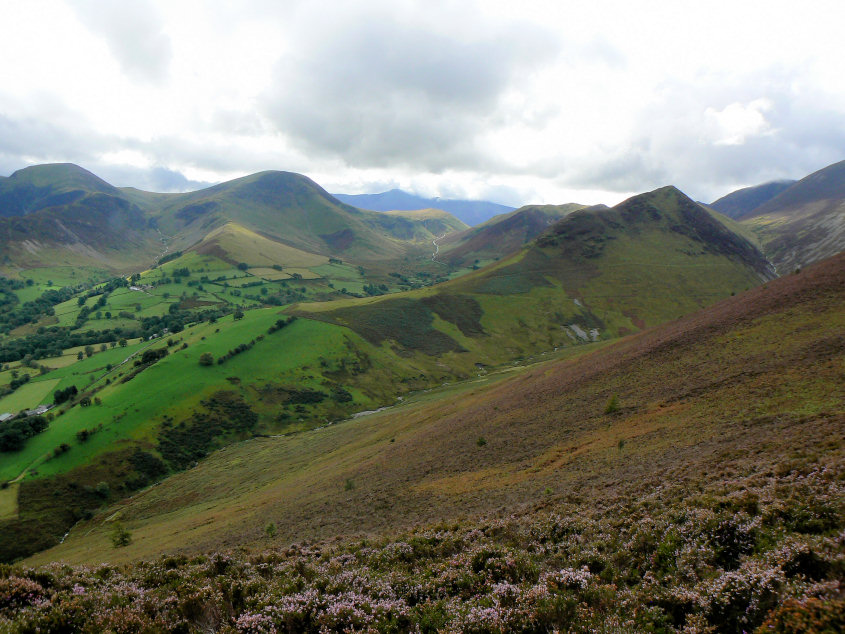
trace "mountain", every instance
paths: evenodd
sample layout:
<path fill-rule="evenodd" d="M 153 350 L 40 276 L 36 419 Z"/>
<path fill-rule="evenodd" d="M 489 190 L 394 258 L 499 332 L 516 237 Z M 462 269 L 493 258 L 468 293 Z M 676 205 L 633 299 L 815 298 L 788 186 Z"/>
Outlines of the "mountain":
<path fill-rule="evenodd" d="M 749 213 L 781 193 L 797 182 L 793 180 L 780 180 L 745 188 L 732 192 L 710 204 L 710 207 L 731 218 L 736 219 Z"/>
<path fill-rule="evenodd" d="M 585 206 L 572 203 L 563 205 L 531 205 L 522 207 L 512 212 L 499 215 L 481 224 L 463 231 L 447 235 L 438 243 L 440 248 L 438 259 L 458 265 L 487 260 L 494 260 L 517 251 L 538 236 L 551 225 L 570 213 Z"/>
<path fill-rule="evenodd" d="M 383 193 L 354 195 L 344 194 L 333 194 L 337 199 L 348 204 L 364 209 L 375 211 L 406 210 L 406 211 L 431 208 L 441 209 L 450 213 L 468 225 L 473 226 L 481 223 L 500 214 L 511 212 L 515 208 L 487 201 L 469 200 L 458 200 L 435 198 L 425 198 L 410 194 L 398 189 L 394 189 Z"/>
<path fill-rule="evenodd" d="M 99 270 L 131 270 L 148 265 L 161 249 L 158 239 L 142 209 L 125 198 L 122 192 L 86 170 L 71 164 L 50 164 L 25 168 L 0 181 L 0 251 L 3 255 L 0 265 L 18 269 L 41 267 L 92 267 Z"/>
<path fill-rule="evenodd" d="M 0 217 L 23 216 L 37 210 L 78 202 L 87 196 L 99 193 L 120 198 L 120 191 L 85 169 L 69 163 L 30 166 L 15 172 L 9 177 L 0 177 Z"/>
<path fill-rule="evenodd" d="M 185 246 L 200 239 L 209 231 L 231 221 L 270 238 L 301 250 L 322 255 L 344 256 L 353 259 L 380 259 L 400 256 L 404 251 L 403 246 L 379 226 L 375 215 L 339 202 L 307 177 L 289 172 L 268 171 L 255 174 L 167 200 L 153 215 L 162 231 L 175 237 L 174 248 Z"/>
<path fill-rule="evenodd" d="M 674 187 L 665 187 L 627 200 L 612 208 L 587 208 L 569 213 L 518 254 L 458 280 L 454 284 L 477 293 L 500 295 L 524 294 L 534 289 L 559 287 L 583 313 L 582 331 L 597 328 L 606 336 L 620 335 L 657 324 L 705 306 L 732 292 L 739 292 L 773 278 L 774 273 L 764 257 L 750 242 L 727 227 L 714 216 Z"/>
<path fill-rule="evenodd" d="M 356 262 L 377 262 L 412 257 L 425 261 L 431 253 L 431 241 L 438 235 L 467 228 L 464 224 L 445 212 L 388 215 L 359 209 L 338 201 L 306 176 L 287 172 L 265 171 L 186 194 L 160 194 L 128 188 L 118 189 L 74 164 L 32 166 L 0 180 L 0 265 L 11 271 L 24 269 L 89 267 L 101 271 L 135 272 L 148 268 L 160 254 L 191 249 L 211 240 L 221 228 L 229 224 L 245 229 L 239 235 L 237 253 L 230 254 L 229 262 L 239 253 L 248 253 L 243 236 L 252 235 L 304 253 L 322 257 L 339 257 Z"/>
<path fill-rule="evenodd" d="M 808 175 L 763 204 L 740 216 L 739 220 L 751 228 L 760 238 L 764 251 L 780 273 L 786 273 L 796 268 L 831 256 L 845 249 L 845 160 Z"/>

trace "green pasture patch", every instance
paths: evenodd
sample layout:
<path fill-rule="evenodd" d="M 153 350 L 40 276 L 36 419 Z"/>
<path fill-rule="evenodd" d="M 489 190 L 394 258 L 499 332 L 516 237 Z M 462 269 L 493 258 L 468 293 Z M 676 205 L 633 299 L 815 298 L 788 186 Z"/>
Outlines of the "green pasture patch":
<path fill-rule="evenodd" d="M 122 288 L 113 292 L 108 299 L 107 304 L 114 315 L 121 311 L 125 311 L 134 312 L 136 305 L 140 304 L 142 308 L 148 307 L 160 301 L 158 296 L 161 292 L 156 293 L 157 288 L 150 291 L 134 291 L 127 288 Z"/>
<path fill-rule="evenodd" d="M 159 275 L 163 272 L 170 277 L 175 269 L 188 268 L 192 275 L 202 274 L 206 272 L 219 271 L 231 269 L 232 265 L 214 256 L 200 254 L 194 251 L 190 251 L 175 259 L 165 263 L 155 269 L 142 273 L 142 281 L 146 275 L 154 276 Z"/>
<path fill-rule="evenodd" d="M 76 298 L 75 298 L 54 306 L 55 316 L 58 321 L 58 325 L 63 326 L 70 326 L 74 324 L 81 309 Z"/>
<path fill-rule="evenodd" d="M 247 284 L 251 284 L 257 282 L 263 282 L 262 278 L 249 274 L 243 274 L 234 279 L 225 280 L 229 287 L 234 288 L 240 288 Z"/>
<path fill-rule="evenodd" d="M 19 483 L 9 484 L 5 489 L 0 489 L 0 521 L 17 518 L 18 512 L 18 499 Z"/>
<path fill-rule="evenodd" d="M 57 289 L 66 286 L 71 286 L 88 281 L 99 281 L 109 276 L 108 270 L 89 267 L 79 267 L 59 266 L 55 267 L 34 268 L 25 271 L 20 274 L 21 279 L 32 279 L 38 285 L 45 287 L 42 291 L 48 288 Z M 48 281 L 52 281 L 52 286 L 47 285 Z"/>
<path fill-rule="evenodd" d="M 126 383 L 121 383 L 117 373 L 127 374 L 134 368 L 131 361 L 109 375 L 114 382 L 97 393 L 102 405 L 76 406 L 54 420 L 46 431 L 30 439 L 24 449 L 0 464 L 0 479 L 15 477 L 32 463 L 48 455 L 58 444 L 67 443 L 72 448 L 66 453 L 35 466 L 39 476 L 63 472 L 85 463 L 99 453 L 115 449 L 125 442 L 148 438 L 165 412 L 178 417 L 187 415 L 207 393 L 228 384 L 225 378 L 237 373 L 250 380 L 263 376 L 269 367 L 293 367 L 305 358 L 316 359 L 319 351 L 288 333 L 288 328 L 268 336 L 252 349 L 222 365 L 203 367 L 198 364 L 200 354 L 208 350 L 216 357 L 266 331 L 280 317 L 275 310 L 250 311 L 245 319 L 235 322 L 229 317 L 214 324 L 205 324 L 188 334 L 192 342 L 186 351 L 174 345 L 167 356 Z M 122 361 L 131 351 L 117 348 L 94 356 L 62 370 L 62 379 L 56 388 L 63 388 L 75 383 L 81 391 L 90 385 L 89 376 L 101 377 L 105 372 L 105 363 Z M 281 342 L 290 341 L 292 350 L 282 353 L 277 349 L 249 358 L 262 344 L 266 346 L 271 340 L 276 346 Z M 76 437 L 77 431 L 94 428 L 101 424 L 103 428 L 82 444 Z M 157 339 L 138 347 L 166 347 L 165 339 Z M 208 339 L 196 341 L 204 335 Z"/>
<path fill-rule="evenodd" d="M 341 264 L 331 263 L 318 266 L 309 267 L 311 271 L 327 279 L 342 281 L 367 281 L 359 272 L 357 267 L 347 264 Z"/>
<path fill-rule="evenodd" d="M 34 300 L 41 296 L 44 292 L 50 288 L 44 285 L 34 284 L 31 286 L 25 286 L 24 288 L 13 291 L 18 298 L 19 302 L 22 304 L 26 302 Z"/>
<path fill-rule="evenodd" d="M 59 383 L 59 378 L 45 379 L 37 381 L 31 380 L 20 387 L 15 391 L 0 400 L 0 413 L 16 413 L 26 409 L 32 409 L 43 403 L 52 402 L 52 395 L 54 387 Z"/>
<path fill-rule="evenodd" d="M 105 351 L 100 351 L 100 344 L 91 345 L 95 352 L 91 357 L 84 356 L 84 346 L 77 347 L 67 351 L 61 359 L 69 357 L 74 361 L 70 364 L 64 365 L 51 372 L 48 376 L 55 378 L 80 377 L 93 373 L 104 373 L 108 364 L 114 366 L 121 363 L 145 345 L 137 338 L 134 343 L 129 344 L 125 347 L 115 346 L 113 349 L 109 343 Z M 77 361 L 76 357 L 79 352 L 83 352 L 83 359 Z M 78 388 L 83 386 L 77 383 Z"/>
<path fill-rule="evenodd" d="M 283 270 L 281 271 L 271 268 L 257 267 L 259 268 L 251 268 L 250 273 L 269 281 L 275 281 L 290 279 L 290 274 Z"/>
<path fill-rule="evenodd" d="M 67 349 L 60 357 L 49 357 L 39 360 L 38 363 L 54 370 L 59 368 L 63 368 L 77 362 L 77 352 L 71 352 Z M 78 349 L 85 349 L 82 347 Z"/>
<path fill-rule="evenodd" d="M 297 274 L 302 276 L 302 279 L 308 280 L 309 279 L 319 279 L 321 275 L 307 268 L 291 267 L 284 270 L 292 275 Z"/>
<path fill-rule="evenodd" d="M 172 296 L 167 299 L 159 298 L 157 297 L 155 302 L 151 303 L 144 307 L 142 306 L 142 310 L 135 313 L 137 318 L 162 315 L 168 311 L 170 304 L 175 303 L 179 301 L 179 297 Z"/>
<path fill-rule="evenodd" d="M 183 351 L 178 344 L 169 349 L 171 353 L 126 383 L 120 383 L 119 372 L 126 376 L 133 366 L 129 364 L 109 374 L 113 382 L 96 393 L 102 404 L 84 408 L 77 405 L 56 419 L 46 431 L 31 439 L 23 451 L 11 456 L 9 464 L 0 465 L 0 479 L 14 477 L 34 462 L 38 477 L 63 472 L 88 462 L 98 455 L 129 443 L 154 441 L 156 430 L 166 414 L 178 421 L 188 416 L 203 398 L 220 389 L 249 390 L 249 386 L 271 383 L 329 391 L 321 385 L 321 362 L 335 369 L 340 358 L 349 358 L 348 342 L 361 340 L 344 328 L 303 318 L 274 333 L 267 335 L 267 329 L 283 316 L 277 308 L 248 311 L 243 319 L 235 322 L 230 315 L 213 324 L 205 323 L 179 333 L 190 346 Z M 89 385 L 88 376 L 102 376 L 106 353 L 100 353 L 100 364 L 95 366 L 96 356 L 64 370 L 64 376 L 57 389 L 74 383 L 81 389 Z M 223 364 L 200 366 L 198 357 L 207 351 L 216 359 L 242 343 L 248 343 L 259 335 L 265 335 L 252 348 L 229 359 Z M 82 444 L 75 434 L 82 429 L 91 429 L 101 424 L 102 428 Z M 42 459 L 63 442 L 71 445 L 69 452 L 47 460 Z M 252 391 L 246 394 L 258 413 L 278 410 L 256 401 Z M 351 385 L 350 392 L 366 407 L 375 402 Z M 391 363 L 381 352 L 374 352 L 381 368 Z M 374 385 L 369 394 L 389 391 L 386 385 Z M 338 406 L 328 399 L 323 409 Z M 164 341 L 158 339 L 154 348 L 164 347 Z M 313 426 L 316 420 L 309 418 L 305 426 Z"/>
<path fill-rule="evenodd" d="M 99 320 L 94 316 L 84 323 L 85 324 L 73 332 L 85 332 L 92 331 L 97 332 L 112 329 L 118 327 L 125 328 L 134 328 L 139 325 L 138 321 L 120 318 L 116 319 L 109 319 L 102 316 Z"/>

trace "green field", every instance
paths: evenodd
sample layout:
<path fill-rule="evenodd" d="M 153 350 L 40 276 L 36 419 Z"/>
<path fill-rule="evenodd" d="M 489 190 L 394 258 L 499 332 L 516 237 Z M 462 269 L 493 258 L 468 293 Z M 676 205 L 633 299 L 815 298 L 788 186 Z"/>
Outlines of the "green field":
<path fill-rule="evenodd" d="M 44 380 L 32 380 L 19 388 L 15 392 L 0 399 L 0 413 L 16 413 L 26 409 L 32 409 L 43 403 L 48 403 L 52 401 L 52 393 L 56 385 L 59 383 L 60 379 L 56 378 L 51 378 Z"/>

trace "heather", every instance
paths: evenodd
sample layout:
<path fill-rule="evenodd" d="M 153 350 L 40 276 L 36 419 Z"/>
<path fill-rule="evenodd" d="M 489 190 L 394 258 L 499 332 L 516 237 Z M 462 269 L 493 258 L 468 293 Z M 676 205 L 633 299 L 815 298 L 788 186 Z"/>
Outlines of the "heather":
<path fill-rule="evenodd" d="M 304 543 L 264 551 L 243 549 L 199 555 L 169 555 L 128 565 L 69 566 L 56 563 L 40 567 L 5 566 L 0 569 L 0 631 L 347 632 L 538 632 L 542 631 L 605 632 L 843 631 L 845 619 L 841 582 L 845 568 L 842 471 L 839 459 L 809 457 L 772 467 L 745 458 L 724 463 L 730 477 L 717 472 L 652 486 L 635 497 L 625 487 L 599 497 L 593 505 L 552 498 L 518 514 L 436 524 L 409 530 L 391 537 Z"/>

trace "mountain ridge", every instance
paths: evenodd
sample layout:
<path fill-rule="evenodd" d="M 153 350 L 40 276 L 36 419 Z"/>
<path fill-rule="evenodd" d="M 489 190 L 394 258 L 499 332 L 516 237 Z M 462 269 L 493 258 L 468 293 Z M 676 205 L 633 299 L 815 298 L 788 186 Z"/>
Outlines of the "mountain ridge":
<path fill-rule="evenodd" d="M 845 161 L 840 161 L 806 176 L 763 204 L 737 218 L 757 233 L 766 253 L 782 274 L 831 256 L 845 249 Z"/>
<path fill-rule="evenodd" d="M 794 180 L 777 180 L 750 187 L 743 188 L 732 192 L 710 203 L 710 207 L 731 218 L 737 219 L 759 207 L 798 182 Z"/>
<path fill-rule="evenodd" d="M 403 210 L 408 211 L 429 208 L 441 209 L 450 213 L 471 227 L 481 223 L 497 215 L 514 211 L 513 207 L 487 201 L 433 198 L 426 198 L 407 193 L 398 189 L 393 189 L 386 192 L 375 194 L 333 194 L 339 200 L 355 206 L 373 211 L 380 211 Z"/>

